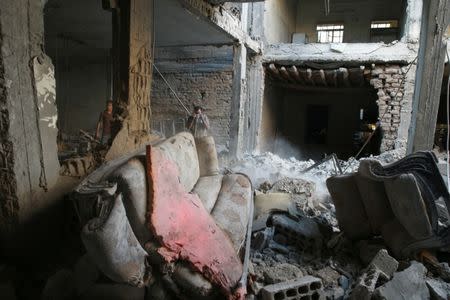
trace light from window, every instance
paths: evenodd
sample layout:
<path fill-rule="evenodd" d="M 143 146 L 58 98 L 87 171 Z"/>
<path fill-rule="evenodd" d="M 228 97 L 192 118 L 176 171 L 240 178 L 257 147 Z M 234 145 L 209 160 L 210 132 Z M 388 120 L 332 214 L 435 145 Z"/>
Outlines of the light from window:
<path fill-rule="evenodd" d="M 398 28 L 398 20 L 388 20 L 384 21 L 374 21 L 371 23 L 371 27 L 372 29 L 387 28 Z"/>
<path fill-rule="evenodd" d="M 322 25 L 317 25 L 318 41 L 320 43 L 342 43 L 343 41 L 344 25 L 342 24 L 320 24 Z"/>

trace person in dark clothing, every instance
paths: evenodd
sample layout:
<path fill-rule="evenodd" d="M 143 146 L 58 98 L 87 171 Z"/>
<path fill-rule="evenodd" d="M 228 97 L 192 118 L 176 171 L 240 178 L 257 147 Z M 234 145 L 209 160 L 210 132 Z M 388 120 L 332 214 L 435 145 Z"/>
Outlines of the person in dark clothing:
<path fill-rule="evenodd" d="M 106 109 L 100 114 L 98 123 L 97 124 L 96 134 L 95 138 L 100 140 L 101 144 L 106 145 L 110 142 L 111 136 L 111 130 L 112 124 L 114 120 L 113 113 L 113 101 L 109 100 L 106 105 Z"/>
<path fill-rule="evenodd" d="M 186 126 L 189 131 L 195 136 L 193 137 L 203 137 L 208 135 L 208 131 L 210 127 L 209 121 L 207 116 L 203 113 L 203 109 L 199 106 L 195 106 L 193 115 L 189 117 Z"/>

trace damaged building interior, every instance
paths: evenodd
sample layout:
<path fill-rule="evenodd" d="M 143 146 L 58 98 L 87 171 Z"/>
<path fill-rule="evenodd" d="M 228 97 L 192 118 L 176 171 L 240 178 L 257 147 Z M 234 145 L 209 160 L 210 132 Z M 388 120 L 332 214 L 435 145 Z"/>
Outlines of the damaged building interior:
<path fill-rule="evenodd" d="M 0 299 L 253 299 L 272 300 L 295 299 L 394 299 L 450 299 L 450 207 L 449 180 L 450 0 L 0 0 Z"/>

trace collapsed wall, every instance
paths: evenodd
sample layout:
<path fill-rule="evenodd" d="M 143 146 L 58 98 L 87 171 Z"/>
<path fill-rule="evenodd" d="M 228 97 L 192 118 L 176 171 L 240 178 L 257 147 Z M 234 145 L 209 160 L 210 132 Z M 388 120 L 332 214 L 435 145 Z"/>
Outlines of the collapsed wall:
<path fill-rule="evenodd" d="M 378 98 L 377 102 L 379 110 L 380 124 L 383 134 L 380 150 L 382 152 L 406 145 L 407 130 L 411 119 L 410 115 L 412 107 L 413 85 L 414 80 L 411 80 L 411 73 L 415 73 L 415 67 L 385 64 L 381 64 L 374 66 L 371 72 L 371 78 L 370 83 L 372 87 L 376 89 Z"/>

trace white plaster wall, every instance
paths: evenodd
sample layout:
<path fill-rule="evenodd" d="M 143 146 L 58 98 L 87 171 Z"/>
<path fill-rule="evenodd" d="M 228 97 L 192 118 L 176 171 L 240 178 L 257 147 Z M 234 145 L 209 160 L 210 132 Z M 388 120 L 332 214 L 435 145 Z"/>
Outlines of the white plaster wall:
<path fill-rule="evenodd" d="M 298 6 L 296 32 L 306 33 L 309 42 L 317 42 L 316 24 L 322 23 L 343 22 L 345 27 L 344 32 L 344 42 L 370 42 L 370 25 L 372 20 L 395 19 L 401 19 L 403 15 L 403 0 L 330 0 L 331 10 L 329 16 L 325 16 L 324 1 L 310 0 L 301 0 Z"/>
<path fill-rule="evenodd" d="M 281 43 L 286 43 L 291 42 L 292 37 L 292 33 L 295 31 L 296 23 L 297 0 L 265 0 L 264 25 L 265 39 L 268 44 Z"/>

